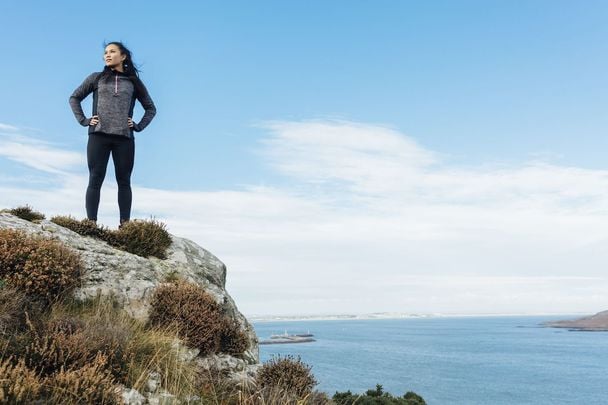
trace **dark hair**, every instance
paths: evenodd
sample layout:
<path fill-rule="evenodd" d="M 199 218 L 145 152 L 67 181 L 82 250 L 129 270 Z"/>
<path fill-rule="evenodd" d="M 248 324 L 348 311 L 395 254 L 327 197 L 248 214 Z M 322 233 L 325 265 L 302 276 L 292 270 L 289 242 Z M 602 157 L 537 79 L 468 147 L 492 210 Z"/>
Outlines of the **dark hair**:
<path fill-rule="evenodd" d="M 112 44 L 117 46 L 119 50 L 122 55 L 126 55 L 126 59 L 124 60 L 123 65 L 124 72 L 134 84 L 136 92 L 143 94 L 145 92 L 145 88 L 143 84 L 139 78 L 139 73 L 140 71 L 133 61 L 131 52 L 122 42 L 116 41 L 104 43 L 104 48 Z M 111 75 L 111 70 L 109 67 L 105 66 L 102 74 L 100 79 L 104 79 Z"/>

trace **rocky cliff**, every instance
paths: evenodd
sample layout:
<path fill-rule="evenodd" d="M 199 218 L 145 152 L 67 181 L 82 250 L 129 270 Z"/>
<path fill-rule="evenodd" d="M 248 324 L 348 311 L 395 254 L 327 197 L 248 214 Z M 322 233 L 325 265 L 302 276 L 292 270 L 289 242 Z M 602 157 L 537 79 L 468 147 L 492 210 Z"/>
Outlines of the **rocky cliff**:
<path fill-rule="evenodd" d="M 154 258 L 145 258 L 111 247 L 107 243 L 91 237 L 84 237 L 72 231 L 47 220 L 32 223 L 8 213 L 0 213 L 0 228 L 20 229 L 28 233 L 57 239 L 78 252 L 85 265 L 83 282 L 74 294 L 79 298 L 95 297 L 98 293 L 105 295 L 112 293 L 122 301 L 124 308 L 133 316 L 140 319 L 147 319 L 150 296 L 153 290 L 169 276 L 173 275 L 195 283 L 204 288 L 240 326 L 249 338 L 249 348 L 240 359 L 224 354 L 208 356 L 199 360 L 200 366 L 227 369 L 236 377 L 245 378 L 252 377 L 259 364 L 258 342 L 253 328 L 247 320 L 238 310 L 236 304 L 225 289 L 226 275 L 226 266 L 215 256 L 190 240 L 171 235 L 172 241 L 166 260 Z"/>

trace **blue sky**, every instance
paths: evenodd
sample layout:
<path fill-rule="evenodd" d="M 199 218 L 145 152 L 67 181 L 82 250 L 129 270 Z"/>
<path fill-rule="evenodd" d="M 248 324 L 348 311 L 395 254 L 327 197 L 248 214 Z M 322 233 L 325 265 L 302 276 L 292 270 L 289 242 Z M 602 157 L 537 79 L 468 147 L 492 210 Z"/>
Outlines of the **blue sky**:
<path fill-rule="evenodd" d="M 608 306 L 605 296 L 608 234 L 607 96 L 608 2 L 536 1 L 352 1 L 174 2 L 61 2 L 7 1 L 0 4 L 0 41 L 4 62 L 0 67 L 0 206 L 28 203 L 48 214 L 84 215 L 86 129 L 77 125 L 66 100 L 87 75 L 102 68 L 103 41 L 122 40 L 130 49 L 159 112 L 152 124 L 136 137 L 136 160 L 134 174 L 134 216 L 163 218 L 173 233 L 191 238 L 227 262 L 229 290 L 245 314 L 399 311 L 428 312 L 584 312 Z M 103 188 L 100 219 L 112 227 L 117 220 L 112 165 Z M 91 98 L 83 102 L 84 111 L 90 111 Z"/>

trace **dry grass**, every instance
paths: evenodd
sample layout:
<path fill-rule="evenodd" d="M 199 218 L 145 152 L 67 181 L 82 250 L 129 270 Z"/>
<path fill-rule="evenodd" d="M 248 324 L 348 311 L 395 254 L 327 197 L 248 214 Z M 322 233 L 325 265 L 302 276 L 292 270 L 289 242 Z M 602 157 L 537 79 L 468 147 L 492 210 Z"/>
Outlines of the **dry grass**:
<path fill-rule="evenodd" d="M 256 384 L 245 386 L 236 383 L 228 379 L 226 371 L 208 370 L 202 374 L 200 383 L 202 404 L 229 405 L 266 405 L 285 404 L 302 405 L 307 404 L 324 405 L 332 403 L 326 394 L 315 391 L 300 396 L 294 393 L 293 390 L 287 390 L 279 386 L 272 386 L 260 387 Z"/>
<path fill-rule="evenodd" d="M 194 385 L 198 376 L 198 370 L 193 363 L 182 361 L 176 340 L 178 335 L 177 330 L 169 328 L 150 328 L 143 322 L 133 318 L 121 308 L 116 297 L 98 296 L 96 298 L 81 302 L 73 301 L 56 307 L 51 317 L 55 319 L 64 319 L 69 316 L 78 319 L 85 324 L 83 334 L 87 336 L 89 352 L 102 351 L 108 355 L 107 367 L 118 380 L 126 386 L 143 391 L 151 372 L 159 373 L 162 387 L 177 396 L 188 395 L 195 390 Z"/>
<path fill-rule="evenodd" d="M 100 353 L 88 364 L 86 364 L 79 368 L 63 369 L 46 378 L 43 382 L 45 400 L 49 403 L 53 404 L 70 405 L 93 404 L 106 405 L 123 404 L 120 393 L 120 389 L 111 373 L 106 369 L 107 359 L 106 355 Z"/>
<path fill-rule="evenodd" d="M 23 359 L 16 360 L 12 356 L 4 360 L 0 360 L 0 403 L 5 404 L 21 404 L 30 403 L 39 397 L 41 392 L 42 384 L 35 372 L 27 368 Z"/>

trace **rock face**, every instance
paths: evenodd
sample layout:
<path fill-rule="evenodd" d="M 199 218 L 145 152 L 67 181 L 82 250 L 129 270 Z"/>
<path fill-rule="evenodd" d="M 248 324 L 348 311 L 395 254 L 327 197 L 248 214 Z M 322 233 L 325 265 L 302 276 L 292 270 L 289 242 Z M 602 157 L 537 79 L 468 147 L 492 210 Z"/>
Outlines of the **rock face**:
<path fill-rule="evenodd" d="M 577 319 L 548 322 L 544 324 L 545 326 L 563 328 L 582 331 L 608 331 L 608 311 L 603 311 L 594 315 Z"/>
<path fill-rule="evenodd" d="M 259 366 L 259 351 L 257 338 L 254 329 L 243 315 L 239 312 L 235 303 L 225 289 L 226 275 L 226 266 L 216 257 L 190 240 L 171 235 L 173 242 L 169 249 L 167 259 L 145 258 L 114 248 L 102 241 L 89 237 L 84 237 L 72 231 L 47 220 L 43 220 L 38 223 L 29 222 L 7 213 L 0 213 L 0 228 L 21 229 L 28 233 L 58 239 L 79 253 L 85 265 L 85 275 L 83 283 L 75 292 L 78 298 L 95 297 L 99 292 L 104 295 L 113 293 L 123 301 L 124 308 L 133 316 L 140 319 L 146 319 L 148 312 L 150 295 L 154 288 L 164 281 L 167 275 L 175 274 L 202 287 L 216 299 L 231 317 L 235 319 L 249 338 L 250 344 L 242 359 L 232 358 L 229 362 L 224 358 L 216 364 L 222 369 L 222 364 L 239 364 L 235 372 L 241 373 L 253 370 Z"/>

